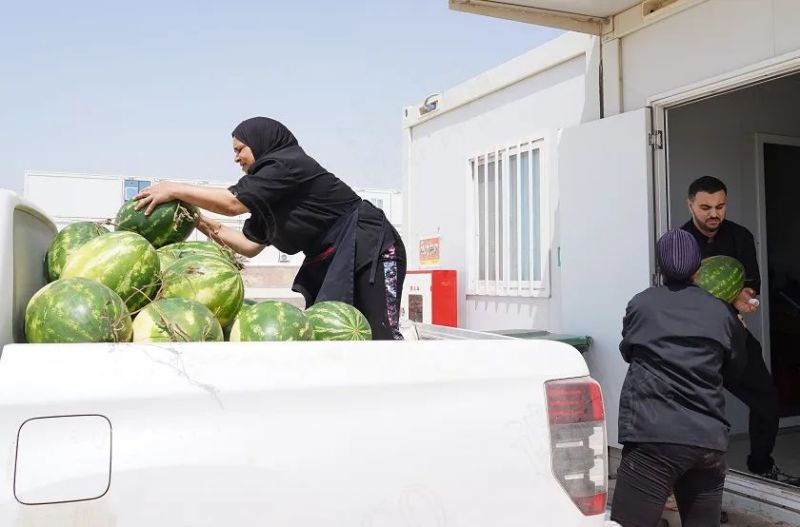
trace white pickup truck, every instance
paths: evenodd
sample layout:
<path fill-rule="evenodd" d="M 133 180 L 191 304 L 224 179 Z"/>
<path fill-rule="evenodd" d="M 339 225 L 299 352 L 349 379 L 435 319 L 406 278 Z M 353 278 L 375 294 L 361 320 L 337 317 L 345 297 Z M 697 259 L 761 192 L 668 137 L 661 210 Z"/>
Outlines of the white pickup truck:
<path fill-rule="evenodd" d="M 460 526 L 589 527 L 606 525 L 607 452 L 602 396 L 579 353 L 565 343 L 509 339 L 487 334 L 418 327 L 419 340 L 396 342 L 203 343 L 166 345 L 116 344 L 24 344 L 23 324 L 26 302 L 45 282 L 42 260 L 57 228 L 44 213 L 9 191 L 0 190 L 0 294 L 5 307 L 0 321 L 0 447 L 4 475 L 0 481 L 0 525 L 36 527 L 289 526 L 426 527 Z"/>

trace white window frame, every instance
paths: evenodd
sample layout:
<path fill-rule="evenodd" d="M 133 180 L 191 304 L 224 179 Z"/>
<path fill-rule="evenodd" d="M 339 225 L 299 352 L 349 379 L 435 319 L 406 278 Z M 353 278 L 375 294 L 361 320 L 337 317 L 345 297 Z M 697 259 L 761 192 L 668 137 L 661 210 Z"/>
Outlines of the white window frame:
<path fill-rule="evenodd" d="M 467 295 L 513 297 L 550 297 L 549 266 L 550 244 L 551 239 L 550 224 L 549 158 L 544 137 L 523 139 L 512 144 L 480 152 L 468 158 L 466 162 L 467 207 L 468 276 Z M 529 243 L 530 262 L 539 261 L 540 276 L 523 281 L 521 254 L 517 249 L 516 277 L 510 277 L 511 240 L 510 177 L 509 158 L 516 155 L 516 190 L 521 188 L 520 178 L 521 154 L 527 153 L 530 161 L 532 151 L 538 151 L 539 177 L 539 213 L 537 218 L 530 214 L 528 232 L 533 233 L 535 218 L 539 223 L 539 244 Z M 480 240 L 479 215 L 477 172 L 473 173 L 473 167 L 493 161 L 497 172 L 498 158 L 502 163 L 501 178 L 495 174 L 494 183 L 495 212 L 500 204 L 497 197 L 502 193 L 502 230 L 503 266 L 500 270 L 500 251 L 495 250 L 494 278 L 481 280 L 479 276 L 480 262 L 480 245 L 484 244 L 485 269 L 488 275 L 489 239 Z M 516 229 L 516 247 L 522 247 L 521 238 L 523 229 L 520 221 Z M 529 210 L 533 210 L 533 184 L 528 184 Z M 517 218 L 521 221 L 521 197 L 517 190 Z M 495 223 L 495 244 L 499 245 L 499 223 Z M 528 161 L 528 174 L 532 182 L 533 164 Z M 488 182 L 488 171 L 484 169 L 484 178 Z M 489 200 L 487 191 L 482 199 Z M 498 193 L 500 184 L 502 192 Z"/>

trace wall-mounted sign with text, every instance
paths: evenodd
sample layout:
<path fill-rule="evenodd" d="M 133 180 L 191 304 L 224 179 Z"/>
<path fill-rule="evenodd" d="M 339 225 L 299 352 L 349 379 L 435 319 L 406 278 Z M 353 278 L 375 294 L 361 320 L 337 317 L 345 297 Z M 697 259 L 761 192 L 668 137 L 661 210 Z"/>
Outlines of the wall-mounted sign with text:
<path fill-rule="evenodd" d="M 421 267 L 438 267 L 440 264 L 440 235 L 421 238 L 419 241 L 419 262 Z"/>

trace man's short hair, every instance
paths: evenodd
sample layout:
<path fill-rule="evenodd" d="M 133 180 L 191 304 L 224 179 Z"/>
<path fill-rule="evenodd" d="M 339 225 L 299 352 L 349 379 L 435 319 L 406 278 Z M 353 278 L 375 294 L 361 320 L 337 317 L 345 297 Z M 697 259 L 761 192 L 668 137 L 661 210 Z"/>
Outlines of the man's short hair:
<path fill-rule="evenodd" d="M 704 176 L 697 179 L 690 184 L 688 191 L 688 195 L 689 199 L 693 199 L 698 192 L 705 192 L 712 194 L 723 190 L 727 196 L 727 186 L 720 180 L 711 176 Z"/>

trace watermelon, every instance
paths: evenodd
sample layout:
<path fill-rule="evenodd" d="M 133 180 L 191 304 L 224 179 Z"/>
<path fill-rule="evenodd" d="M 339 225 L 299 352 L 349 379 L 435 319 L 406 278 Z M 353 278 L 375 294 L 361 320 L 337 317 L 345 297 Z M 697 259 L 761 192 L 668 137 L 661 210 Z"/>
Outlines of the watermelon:
<path fill-rule="evenodd" d="M 223 341 L 223 335 L 222 328 L 212 312 L 205 306 L 197 302 L 180 298 L 161 299 L 149 304 L 140 311 L 133 321 L 133 342 L 188 342 Z"/>
<path fill-rule="evenodd" d="M 242 305 L 244 296 L 244 284 L 239 270 L 227 261 L 217 257 L 201 254 L 197 254 L 177 260 L 162 272 L 162 287 L 160 295 L 164 298 L 182 298 L 199 302 L 211 310 L 224 328 L 232 324 Z"/>
<path fill-rule="evenodd" d="M 146 206 L 136 212 L 135 207 L 139 201 L 129 200 L 118 211 L 115 222 L 117 230 L 134 232 L 144 237 L 156 248 L 172 243 L 186 240 L 196 225 L 196 217 L 197 209 L 193 206 L 177 200 L 157 205 L 149 216 L 145 215 Z"/>
<path fill-rule="evenodd" d="M 371 340 L 372 336 L 371 328 L 365 316 L 356 308 L 343 302 L 335 301 L 322 301 L 308 308 L 305 313 L 313 328 L 315 340 Z"/>
<path fill-rule="evenodd" d="M 240 325 L 239 321 L 243 313 L 252 306 L 258 303 L 256 300 L 245 298 L 242 306 L 237 316 L 232 325 L 224 329 L 223 333 L 226 341 L 231 341 L 231 335 L 236 335 L 236 341 L 240 341 L 239 325 Z"/>
<path fill-rule="evenodd" d="M 185 241 L 174 243 L 160 247 L 157 251 L 161 264 L 161 268 L 165 269 L 172 263 L 178 259 L 197 254 L 205 254 L 223 258 L 238 266 L 238 262 L 235 253 L 231 250 L 209 241 Z"/>
<path fill-rule="evenodd" d="M 291 304 L 279 301 L 264 301 L 248 307 L 241 312 L 231 331 L 230 341 L 281 341 L 312 340 L 313 336 L 312 328 L 303 311 Z"/>
<path fill-rule="evenodd" d="M 160 265 L 156 251 L 145 238 L 133 232 L 119 231 L 100 236 L 87 242 L 69 257 L 61 275 L 66 278 L 82 277 L 96 280 L 114 290 L 125 302 L 129 310 L 133 313 L 154 299 L 159 287 Z"/>
<path fill-rule="evenodd" d="M 52 240 L 48 249 L 45 260 L 49 281 L 53 281 L 59 278 L 69 256 L 88 241 L 101 235 L 110 232 L 101 223 L 91 222 L 78 222 L 67 225 Z"/>
<path fill-rule="evenodd" d="M 27 306 L 25 316 L 25 335 L 28 343 L 81 343 L 104 342 L 130 342 L 132 332 L 130 314 L 123 301 L 117 293 L 101 283 L 85 278 L 63 278 L 50 283 L 34 294 Z"/>
<path fill-rule="evenodd" d="M 695 280 L 696 284 L 718 298 L 728 303 L 732 302 L 738 295 L 744 286 L 745 276 L 744 266 L 737 259 L 727 256 L 719 255 L 703 259 Z"/>

